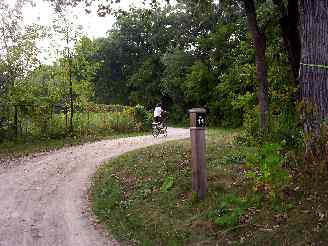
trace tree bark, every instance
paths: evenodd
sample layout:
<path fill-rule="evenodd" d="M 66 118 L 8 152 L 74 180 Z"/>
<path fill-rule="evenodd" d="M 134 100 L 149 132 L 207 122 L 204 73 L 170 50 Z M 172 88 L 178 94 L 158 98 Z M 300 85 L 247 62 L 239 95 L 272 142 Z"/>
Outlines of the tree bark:
<path fill-rule="evenodd" d="M 299 8 L 300 14 L 301 51 L 301 62 L 299 78 L 301 89 L 302 100 L 304 104 L 304 108 L 302 114 L 304 118 L 304 130 L 306 137 L 306 147 L 305 158 L 309 159 L 314 158 L 321 154 L 320 150 L 322 146 L 318 146 L 318 141 L 321 136 L 321 127 L 323 120 L 326 120 L 328 115 L 328 68 L 323 65 L 328 66 L 328 0 L 300 0 Z"/>
<path fill-rule="evenodd" d="M 259 87 L 258 98 L 260 109 L 260 128 L 263 132 L 268 130 L 268 89 L 267 68 L 265 58 L 266 42 L 264 34 L 260 30 L 257 21 L 256 10 L 254 0 L 244 0 L 245 9 L 247 17 L 248 23 L 248 28 L 252 36 L 254 42 L 256 53 L 256 63 L 257 79 L 259 82 Z"/>
<path fill-rule="evenodd" d="M 300 0 L 288 0 L 288 4 L 287 9 L 282 0 L 273 0 L 274 4 L 277 5 L 279 11 L 281 16 L 279 21 L 285 48 L 286 48 L 289 62 L 291 67 L 292 73 L 292 78 L 295 85 L 298 85 L 299 66 L 300 62 L 301 46 L 300 34 L 298 28 L 299 17 L 298 2 Z"/>

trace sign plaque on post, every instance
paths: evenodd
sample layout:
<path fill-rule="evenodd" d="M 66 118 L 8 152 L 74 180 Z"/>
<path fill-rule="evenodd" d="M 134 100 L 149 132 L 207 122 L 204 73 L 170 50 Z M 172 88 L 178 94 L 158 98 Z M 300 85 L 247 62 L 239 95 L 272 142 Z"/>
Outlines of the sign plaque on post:
<path fill-rule="evenodd" d="M 206 115 L 206 110 L 203 108 L 194 108 L 189 110 L 190 120 L 190 129 L 192 148 L 192 192 L 196 195 L 198 199 L 204 199 L 206 195 L 208 188 L 205 155 L 205 137 Z"/>

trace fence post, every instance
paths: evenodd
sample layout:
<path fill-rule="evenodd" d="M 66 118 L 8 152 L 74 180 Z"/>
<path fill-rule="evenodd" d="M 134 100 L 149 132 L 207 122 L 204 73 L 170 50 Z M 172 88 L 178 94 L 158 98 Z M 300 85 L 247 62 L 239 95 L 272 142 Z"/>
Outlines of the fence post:
<path fill-rule="evenodd" d="M 65 109 L 65 128 L 67 132 L 68 124 L 68 110 L 66 105 L 64 111 Z"/>
<path fill-rule="evenodd" d="M 69 91 L 70 95 L 70 133 L 73 134 L 73 113 L 74 109 L 73 100 L 73 94 L 72 77 L 72 58 L 70 53 L 69 55 L 69 81 L 70 87 Z"/>
<path fill-rule="evenodd" d="M 205 128 L 206 110 L 202 108 L 194 108 L 189 110 L 190 118 L 190 130 L 192 146 L 192 192 L 196 195 L 198 199 L 204 199 L 206 195 L 208 188 L 207 174 L 206 170 L 205 151 Z"/>
<path fill-rule="evenodd" d="M 18 114 L 17 105 L 14 105 L 14 120 L 15 134 L 15 138 L 19 137 L 18 136 Z"/>

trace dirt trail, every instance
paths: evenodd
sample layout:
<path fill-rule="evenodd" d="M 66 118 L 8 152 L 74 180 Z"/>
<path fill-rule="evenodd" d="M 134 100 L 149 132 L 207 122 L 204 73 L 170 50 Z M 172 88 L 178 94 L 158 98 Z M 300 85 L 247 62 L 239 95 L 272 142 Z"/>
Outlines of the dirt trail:
<path fill-rule="evenodd" d="M 116 241 L 110 239 L 94 228 L 94 224 L 86 214 L 87 201 L 86 196 L 90 181 L 89 177 L 93 175 L 97 167 L 113 157 L 134 149 L 171 140 L 189 137 L 189 131 L 185 129 L 168 128 L 168 138 L 161 135 L 155 139 L 151 136 L 145 136 L 111 140 L 106 140 L 94 143 L 66 148 L 35 157 L 22 159 L 19 165 L 9 169 L 4 169 L 0 174 L 0 246 L 76 246 L 119 245 Z"/>

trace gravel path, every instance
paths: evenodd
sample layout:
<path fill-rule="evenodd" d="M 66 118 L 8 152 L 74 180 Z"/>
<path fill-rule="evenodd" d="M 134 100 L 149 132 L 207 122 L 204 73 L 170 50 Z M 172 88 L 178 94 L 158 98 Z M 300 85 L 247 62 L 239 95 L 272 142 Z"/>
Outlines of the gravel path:
<path fill-rule="evenodd" d="M 168 128 L 168 138 L 161 135 L 155 139 L 151 136 L 134 137 L 122 139 L 100 141 L 95 143 L 88 144 L 66 148 L 41 155 L 22 159 L 9 164 L 10 168 L 0 170 L 0 246 L 77 246 L 118 245 L 117 242 L 96 229 L 95 223 L 90 218 L 87 212 L 87 190 L 89 186 L 89 177 L 93 175 L 99 165 L 112 158 L 128 151 L 147 146 L 164 142 L 169 140 L 189 138 L 189 129 Z"/>

